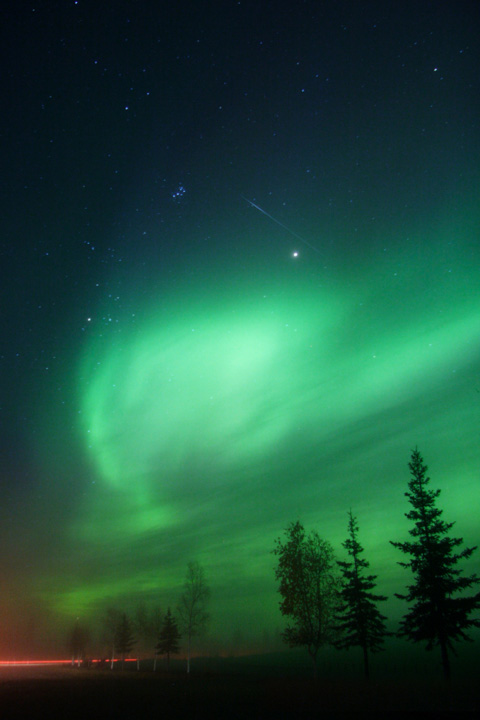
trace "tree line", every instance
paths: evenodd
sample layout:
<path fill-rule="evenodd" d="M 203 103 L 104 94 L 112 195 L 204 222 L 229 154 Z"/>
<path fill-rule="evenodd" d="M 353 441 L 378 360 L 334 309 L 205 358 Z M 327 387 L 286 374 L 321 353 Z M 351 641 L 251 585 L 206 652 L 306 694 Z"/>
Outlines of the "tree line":
<path fill-rule="evenodd" d="M 388 598 L 374 592 L 377 576 L 366 573 L 370 563 L 362 557 L 364 550 L 358 539 L 359 528 L 357 519 L 350 510 L 348 514 L 347 540 L 342 544 L 348 555 L 348 561 L 335 561 L 333 547 L 328 541 L 321 539 L 315 530 L 307 534 L 300 521 L 289 524 L 284 538 L 277 539 L 273 552 L 278 558 L 275 574 L 279 584 L 281 613 L 291 621 L 282 634 L 284 640 L 290 647 L 305 646 L 312 660 L 316 676 L 318 651 L 325 644 L 347 649 L 356 646 L 362 650 L 365 676 L 369 677 L 369 654 L 382 650 L 385 637 L 392 634 L 387 631 L 384 616 L 377 607 Z M 409 467 L 411 476 L 406 494 L 412 509 L 404 515 L 414 524 L 409 532 L 412 539 L 404 542 L 390 541 L 392 545 L 408 557 L 407 561 L 398 563 L 414 576 L 405 594 L 395 593 L 396 597 L 406 602 L 409 606 L 401 621 L 397 635 L 410 641 L 425 643 L 427 651 L 439 646 L 444 677 L 448 679 L 451 671 L 450 660 L 454 642 L 471 639 L 466 630 L 480 626 L 480 620 L 471 617 L 472 613 L 480 608 L 480 592 L 467 596 L 462 593 L 480 582 L 477 575 L 464 576 L 458 564 L 472 555 L 477 546 L 456 551 L 464 539 L 450 537 L 449 532 L 453 525 L 441 519 L 443 511 L 435 505 L 441 490 L 430 490 L 427 469 L 419 450 L 412 451 Z"/>
<path fill-rule="evenodd" d="M 274 575 L 279 583 L 280 612 L 290 621 L 281 635 L 290 647 L 304 646 L 311 657 L 316 676 L 318 655 L 322 646 L 328 644 L 340 649 L 361 648 L 365 677 L 370 675 L 370 654 L 383 650 L 385 638 L 393 634 L 414 642 L 425 643 L 428 650 L 439 647 L 444 675 L 450 677 L 450 660 L 454 642 L 471 639 L 466 632 L 469 628 L 480 627 L 480 620 L 470 616 L 480 608 L 480 592 L 467 596 L 462 592 L 480 583 L 476 574 L 464 576 L 458 565 L 463 559 L 468 559 L 477 548 L 471 547 L 457 551 L 464 539 L 450 537 L 449 532 L 454 525 L 441 519 L 443 511 L 435 505 L 441 490 L 430 490 L 426 466 L 419 451 L 414 449 L 409 463 L 410 479 L 406 496 L 412 508 L 404 516 L 414 524 L 409 532 L 411 541 L 389 541 L 408 558 L 399 564 L 414 576 L 405 593 L 395 593 L 396 597 L 406 602 L 408 607 L 396 633 L 387 632 L 386 619 L 377 606 L 388 598 L 375 592 L 377 576 L 368 572 L 369 565 L 359 538 L 359 523 L 352 511 L 348 512 L 347 538 L 342 544 L 348 556 L 347 561 L 336 560 L 332 545 L 315 531 L 307 532 L 300 521 L 288 525 L 283 538 L 276 539 L 273 553 L 278 557 Z M 157 608 L 149 610 L 140 605 L 132 617 L 116 609 L 108 609 L 103 620 L 104 642 L 108 646 L 111 668 L 115 657 L 123 662 L 140 643 L 154 653 L 154 670 L 159 656 L 165 656 L 169 665 L 170 656 L 179 652 L 181 638 L 186 642 L 187 672 L 190 672 L 191 643 L 193 638 L 203 632 L 209 620 L 207 609 L 210 592 L 202 566 L 197 562 L 189 562 L 183 591 L 174 616 L 169 607 L 165 615 Z M 73 662 L 84 659 L 89 638 L 86 628 L 77 620 L 70 635 L 69 644 Z"/>
<path fill-rule="evenodd" d="M 158 655 L 166 657 L 168 668 L 171 656 L 180 652 L 180 639 L 185 638 L 187 646 L 187 672 L 190 673 L 191 644 L 194 637 L 201 634 L 205 630 L 209 617 L 207 606 L 210 594 L 203 567 L 196 561 L 188 563 L 184 588 L 174 616 L 169 607 L 165 616 L 158 607 L 149 610 L 140 605 L 132 616 L 115 608 L 108 608 L 102 622 L 104 643 L 109 649 L 109 660 L 111 669 L 116 658 L 124 667 L 125 660 L 140 643 L 154 651 L 154 671 L 156 668 Z M 81 663 L 86 657 L 86 653 L 90 637 L 87 628 L 77 620 L 71 632 L 68 643 L 72 658 L 72 664 Z M 139 660 L 137 656 L 137 667 L 139 670 Z"/>

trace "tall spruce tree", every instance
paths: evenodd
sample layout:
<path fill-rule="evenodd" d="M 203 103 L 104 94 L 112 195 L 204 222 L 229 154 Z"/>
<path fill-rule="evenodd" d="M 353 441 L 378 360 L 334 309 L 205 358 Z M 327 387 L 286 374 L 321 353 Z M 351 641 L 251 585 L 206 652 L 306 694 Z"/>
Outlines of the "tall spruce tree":
<path fill-rule="evenodd" d="M 72 667 L 76 662 L 80 667 L 80 663 L 85 660 L 86 652 L 89 640 L 89 633 L 88 628 L 79 621 L 79 618 L 77 618 L 68 639 L 68 646 L 71 653 L 72 663 Z"/>
<path fill-rule="evenodd" d="M 463 578 L 461 570 L 456 568 L 459 562 L 470 557 L 477 547 L 466 548 L 457 554 L 454 549 L 463 543 L 463 538 L 451 538 L 448 534 L 454 523 L 448 523 L 440 519 L 443 511 L 436 507 L 436 500 L 441 490 L 428 490 L 430 479 L 427 475 L 428 470 L 419 451 L 415 449 L 412 453 L 409 465 L 411 478 L 408 484 L 409 490 L 405 494 L 413 508 L 405 516 L 415 524 L 409 532 L 413 539 L 409 542 L 392 542 L 393 546 L 410 556 L 410 561 L 398 563 L 411 570 L 414 576 L 414 583 L 408 586 L 406 595 L 395 593 L 397 597 L 412 604 L 401 621 L 399 634 L 414 642 L 426 642 L 426 649 L 431 650 L 435 645 L 440 647 L 443 670 L 446 678 L 450 677 L 450 665 L 449 650 L 453 650 L 452 641 L 472 640 L 464 631 L 471 627 L 480 627 L 480 621 L 470 618 L 471 613 L 480 607 L 480 593 L 466 597 L 455 595 L 479 583 L 479 579 L 475 574 Z"/>
<path fill-rule="evenodd" d="M 167 655 L 167 667 L 169 667 L 171 654 L 175 654 L 179 652 L 179 641 L 181 637 L 178 627 L 177 622 L 171 612 L 170 607 L 166 613 L 160 633 L 159 641 L 155 649 L 158 654 Z"/>
<path fill-rule="evenodd" d="M 348 516 L 348 528 L 349 536 L 343 545 L 351 559 L 351 562 L 337 561 L 343 575 L 343 583 L 341 593 L 341 603 L 338 615 L 338 628 L 340 632 L 340 637 L 336 644 L 340 648 L 348 649 L 354 646 L 359 646 L 363 652 L 364 668 L 365 676 L 369 678 L 369 652 L 376 652 L 382 650 L 384 638 L 388 634 L 384 622 L 387 618 L 378 611 L 376 603 L 388 599 L 382 595 L 377 595 L 371 592 L 376 585 L 376 575 L 363 575 L 364 570 L 369 567 L 369 563 L 361 556 L 364 551 L 357 538 L 358 524 L 350 509 Z"/>
<path fill-rule="evenodd" d="M 132 623 L 126 613 L 122 613 L 115 631 L 114 643 L 116 652 L 120 655 L 123 670 L 125 658 L 131 651 L 136 644 L 136 640 L 133 633 Z"/>

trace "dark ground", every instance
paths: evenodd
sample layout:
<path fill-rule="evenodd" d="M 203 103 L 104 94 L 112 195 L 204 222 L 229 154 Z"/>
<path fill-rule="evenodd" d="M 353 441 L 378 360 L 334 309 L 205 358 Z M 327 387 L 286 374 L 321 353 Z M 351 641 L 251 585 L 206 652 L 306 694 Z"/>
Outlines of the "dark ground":
<path fill-rule="evenodd" d="M 448 689 L 439 677 L 436 681 L 419 678 L 405 682 L 386 680 L 366 682 L 359 679 L 319 679 L 316 683 L 310 678 L 261 673 L 193 672 L 189 677 L 182 672 L 137 672 L 134 668 L 109 670 L 60 668 L 1 668 L 0 673 L 0 718 L 62 717 L 67 718 L 214 718 L 365 717 L 408 716 L 415 713 L 422 717 L 479 715 L 480 707 L 478 682 L 456 679 Z"/>

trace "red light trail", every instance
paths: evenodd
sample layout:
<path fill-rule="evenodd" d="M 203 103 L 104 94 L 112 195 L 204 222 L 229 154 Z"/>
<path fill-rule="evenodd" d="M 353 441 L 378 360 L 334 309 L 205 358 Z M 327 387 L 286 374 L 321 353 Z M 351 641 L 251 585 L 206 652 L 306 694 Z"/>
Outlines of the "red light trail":
<path fill-rule="evenodd" d="M 77 665 L 77 661 L 72 661 L 72 659 L 66 660 L 22 660 L 0 661 L 0 668 L 13 666 L 17 667 L 22 666 L 28 667 L 37 666 Z M 93 663 L 111 663 L 112 661 L 113 660 L 104 658 L 105 659 L 94 659 L 89 662 Z M 125 658 L 125 662 L 136 662 L 138 658 Z M 122 661 L 116 657 L 113 661 L 115 664 Z"/>

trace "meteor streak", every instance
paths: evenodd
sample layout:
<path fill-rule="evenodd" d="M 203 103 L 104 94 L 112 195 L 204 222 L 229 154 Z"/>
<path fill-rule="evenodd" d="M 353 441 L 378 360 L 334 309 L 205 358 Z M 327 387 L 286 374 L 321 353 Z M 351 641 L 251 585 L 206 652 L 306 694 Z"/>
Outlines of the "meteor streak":
<path fill-rule="evenodd" d="M 320 254 L 320 250 L 319 250 L 302 237 L 285 225 L 280 221 L 271 215 L 259 206 L 253 202 L 242 195 L 241 197 L 254 208 L 258 210 L 299 240 L 307 246 L 319 254 Z"/>

